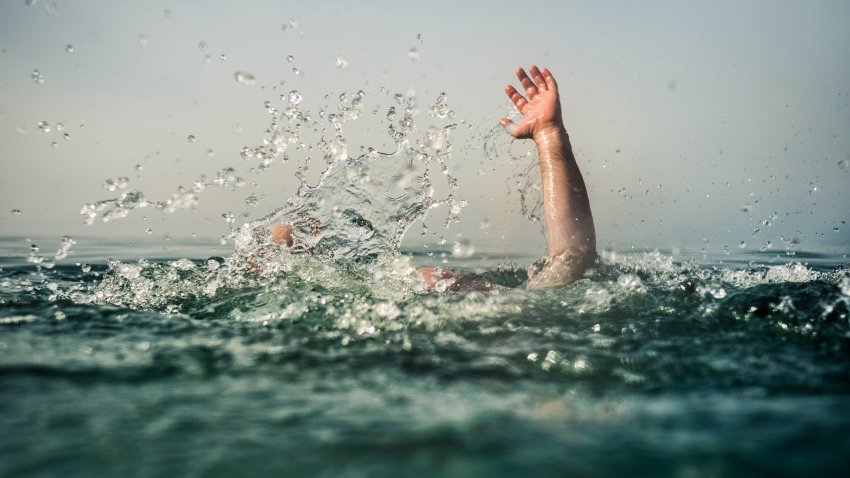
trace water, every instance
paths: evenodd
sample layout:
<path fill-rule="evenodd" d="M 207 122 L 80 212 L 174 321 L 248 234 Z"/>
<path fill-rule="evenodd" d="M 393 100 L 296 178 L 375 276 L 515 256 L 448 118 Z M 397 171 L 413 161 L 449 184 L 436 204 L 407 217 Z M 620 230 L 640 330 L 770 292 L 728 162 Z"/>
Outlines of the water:
<path fill-rule="evenodd" d="M 24 258 L 22 237 L 2 241 L 0 339 L 1 473 L 5 476 L 214 476 L 286 473 L 290 476 L 398 476 L 531 476 L 575 475 L 586 476 L 838 476 L 848 463 L 850 370 L 848 315 L 850 276 L 844 257 L 798 252 L 794 263 L 772 254 L 745 253 L 712 263 L 672 252 L 605 253 L 590 277 L 568 287 L 540 290 L 504 287 L 494 291 L 447 294 L 418 293 L 399 280 L 377 279 L 365 270 L 295 255 L 286 272 L 270 278 L 249 274 L 205 292 L 213 274 L 228 267 L 225 258 L 182 261 L 200 246 L 175 241 L 166 252 L 81 238 L 73 260 L 92 265 L 86 268 L 63 262 L 39 272 Z M 476 264 L 506 285 L 518 279 L 501 261 L 475 254 Z M 100 257 L 133 258 L 151 256 L 149 264 L 129 260 L 109 266 Z M 420 251 L 404 251 L 414 264 L 431 260 Z"/>
<path fill-rule="evenodd" d="M 244 223 L 230 211 L 222 214 L 230 229 L 220 243 L 176 238 L 164 243 L 149 237 L 114 242 L 85 238 L 0 238 L 0 448 L 0 476 L 507 476 L 842 476 L 850 457 L 850 271 L 844 251 L 755 251 L 744 248 L 715 257 L 680 250 L 604 251 L 587 277 L 570 286 L 540 290 L 524 289 L 524 267 L 537 259 L 519 254 L 493 254 L 463 238 L 427 249 L 403 250 L 401 239 L 431 210 L 430 223 L 457 224 L 465 203 L 449 170 L 453 113 L 444 94 L 427 108 L 432 124 L 415 123 L 416 95 L 396 93 L 386 116 L 396 151 L 350 155 L 342 125 L 359 117 L 366 92 L 342 94 L 335 113 L 311 115 L 300 92 L 288 87 L 266 107 L 272 121 L 260 145 L 243 147 L 242 157 L 257 175 L 308 150 L 314 157 L 294 168 L 301 186 L 282 208 Z M 241 188 L 245 183 L 235 168 L 225 168 L 164 200 L 151 200 L 124 177 L 103 181 L 104 189 L 119 196 L 86 204 L 80 213 L 85 223 L 119 220 L 146 207 L 165 213 L 192 208 L 210 187 Z M 472 273 L 493 286 L 489 292 L 429 293 L 417 279 L 415 267 L 435 264 Z M 533 220 L 539 211 L 530 169 L 515 178 L 524 213 Z M 295 240 L 291 250 L 272 245 L 266 227 L 283 222 L 291 223 Z M 322 130 L 321 141 L 306 146 L 303 131 Z M 490 134 L 482 146 L 498 156 Z M 236 80 L 249 85 L 254 77 L 237 72 Z M 314 184 L 307 179 L 311 168 L 322 172 Z"/>

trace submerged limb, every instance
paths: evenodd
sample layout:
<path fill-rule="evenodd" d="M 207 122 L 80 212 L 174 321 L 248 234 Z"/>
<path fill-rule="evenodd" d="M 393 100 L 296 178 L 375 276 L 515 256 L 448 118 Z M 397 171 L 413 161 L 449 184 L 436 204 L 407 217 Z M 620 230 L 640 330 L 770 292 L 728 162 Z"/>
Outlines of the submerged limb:
<path fill-rule="evenodd" d="M 421 277 L 424 283 L 426 290 L 430 291 L 445 292 L 484 291 L 489 291 L 494 287 L 492 282 L 483 277 L 470 274 L 466 274 L 450 270 L 437 267 L 421 267 L 416 270 L 417 274 Z"/>
<path fill-rule="evenodd" d="M 547 262 L 539 272 L 533 274 L 530 269 L 528 287 L 545 287 L 570 283 L 580 278 L 596 258 L 596 243 L 595 230 L 585 183 L 575 159 L 562 117 L 557 83 L 549 70 L 532 66 L 529 70 L 530 76 L 521 67 L 516 72 L 527 98 L 509 84 L 506 88 L 506 94 L 522 115 L 521 121 L 516 123 L 505 117 L 499 121 L 509 134 L 518 139 L 533 139 L 537 148 L 543 193 L 544 211 L 548 247 Z"/>

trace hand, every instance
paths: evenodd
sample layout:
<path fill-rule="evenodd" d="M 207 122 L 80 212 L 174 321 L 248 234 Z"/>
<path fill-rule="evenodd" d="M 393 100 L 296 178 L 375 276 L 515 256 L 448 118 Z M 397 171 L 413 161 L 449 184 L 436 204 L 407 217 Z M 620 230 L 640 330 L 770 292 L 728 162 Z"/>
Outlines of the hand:
<path fill-rule="evenodd" d="M 518 139 L 537 138 L 548 130 L 555 129 L 559 130 L 563 128 L 557 83 L 548 69 L 539 70 L 536 66 L 532 66 L 529 70 L 531 77 L 521 68 L 517 69 L 516 74 L 528 98 L 519 93 L 511 84 L 506 87 L 506 93 L 523 117 L 519 122 L 515 123 L 507 118 L 498 120 L 509 134 Z"/>

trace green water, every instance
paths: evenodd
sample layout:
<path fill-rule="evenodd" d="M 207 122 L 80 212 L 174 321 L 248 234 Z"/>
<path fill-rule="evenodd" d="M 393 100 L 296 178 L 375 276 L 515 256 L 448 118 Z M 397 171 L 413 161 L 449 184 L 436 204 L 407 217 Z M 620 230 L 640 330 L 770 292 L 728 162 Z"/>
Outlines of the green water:
<path fill-rule="evenodd" d="M 485 293 L 430 294 L 351 268 L 304 259 L 279 276 L 222 281 L 213 294 L 203 292 L 212 277 L 205 257 L 192 262 L 153 261 L 134 272 L 96 262 L 89 272 L 68 264 L 36 272 L 6 240 L 0 277 L 0 476 L 664 476 L 843 476 L 850 454 L 850 375 L 848 311 L 850 284 L 845 258 L 798 252 L 797 261 L 752 253 L 701 264 L 669 253 L 606 253 L 588 278 L 570 286 L 544 290 L 505 288 Z M 499 270 L 500 261 L 480 259 L 492 276 L 509 283 L 511 273 Z M 103 244 L 113 257 L 134 256 L 130 247 Z M 412 252 L 413 263 L 429 259 Z"/>

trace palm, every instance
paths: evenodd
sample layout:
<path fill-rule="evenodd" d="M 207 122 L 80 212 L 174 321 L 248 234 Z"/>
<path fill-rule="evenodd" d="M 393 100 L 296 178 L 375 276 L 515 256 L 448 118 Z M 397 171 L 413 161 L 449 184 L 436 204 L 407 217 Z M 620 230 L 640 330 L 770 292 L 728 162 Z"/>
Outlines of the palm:
<path fill-rule="evenodd" d="M 515 123 L 506 118 L 502 118 L 500 122 L 512 136 L 518 139 L 531 138 L 550 127 L 562 127 L 562 122 L 557 84 L 547 68 L 541 72 L 535 65 L 529 69 L 531 77 L 521 68 L 517 70 L 517 75 L 528 99 L 512 86 L 506 86 L 506 93 L 522 115 L 522 119 Z"/>

